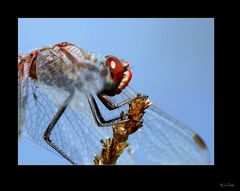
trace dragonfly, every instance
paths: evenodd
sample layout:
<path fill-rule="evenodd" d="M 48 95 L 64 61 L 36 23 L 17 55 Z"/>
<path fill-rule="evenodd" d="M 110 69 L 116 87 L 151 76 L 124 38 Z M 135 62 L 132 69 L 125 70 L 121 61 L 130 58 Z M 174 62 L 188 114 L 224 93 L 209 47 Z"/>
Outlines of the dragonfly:
<path fill-rule="evenodd" d="M 19 141 L 23 135 L 48 150 L 64 158 L 72 164 L 77 165 L 91 165 L 96 154 L 101 152 L 101 140 L 111 137 L 113 133 L 111 127 L 129 121 L 128 116 L 122 117 L 121 113 L 127 112 L 128 105 L 140 94 L 129 85 L 132 75 L 130 64 L 124 60 L 112 55 L 108 55 L 102 58 L 86 51 L 74 44 L 67 42 L 62 42 L 55 45 L 36 50 L 26 55 L 18 55 L 18 131 Z M 133 164 L 178 165 L 206 165 L 210 164 L 208 148 L 200 136 L 184 124 L 153 104 L 144 114 L 142 127 L 129 137 L 127 150 L 122 153 L 117 162 L 118 165 Z"/>

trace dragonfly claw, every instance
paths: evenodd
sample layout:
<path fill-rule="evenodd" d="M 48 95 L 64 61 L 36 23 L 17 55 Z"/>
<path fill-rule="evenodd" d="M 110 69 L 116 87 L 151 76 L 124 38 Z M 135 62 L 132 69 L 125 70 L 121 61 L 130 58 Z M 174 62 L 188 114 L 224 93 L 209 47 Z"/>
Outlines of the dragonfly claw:
<path fill-rule="evenodd" d="M 148 96 L 140 93 L 137 93 L 136 99 L 139 98 L 144 98 L 144 100 L 147 100 L 148 98 Z"/>

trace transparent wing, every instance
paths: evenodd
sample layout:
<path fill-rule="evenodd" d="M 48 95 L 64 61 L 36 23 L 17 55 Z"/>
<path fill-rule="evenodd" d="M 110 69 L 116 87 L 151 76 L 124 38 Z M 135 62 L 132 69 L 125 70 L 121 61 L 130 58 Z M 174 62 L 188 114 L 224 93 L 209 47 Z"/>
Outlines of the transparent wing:
<path fill-rule="evenodd" d="M 151 106 L 151 107 L 147 109 L 145 114 L 143 118 L 144 120 L 143 127 L 137 132 L 130 136 L 129 141 L 135 151 L 135 158 L 138 158 L 141 164 L 148 164 L 179 165 L 186 165 L 191 164 L 195 165 L 202 164 L 210 164 L 209 155 L 207 148 L 202 139 L 195 133 L 190 129 L 180 122 L 175 119 L 159 108 L 155 106 Z M 133 97 L 137 94 L 133 89 L 129 87 L 123 93 L 125 95 L 121 97 Z"/>
<path fill-rule="evenodd" d="M 144 123 L 142 128 L 138 131 L 130 136 L 128 141 L 130 146 L 120 157 L 117 163 L 120 164 L 209 164 L 209 155 L 206 146 L 198 135 L 181 123 L 173 118 L 157 107 L 151 106 L 146 112 L 144 116 Z M 112 131 L 111 127 L 101 128 L 94 123 L 90 109 L 87 103 L 86 96 L 81 92 L 77 91 L 69 106 L 64 113 L 55 126 L 50 138 L 58 147 L 62 150 L 74 161 L 78 164 L 93 164 L 94 154 L 100 154 L 102 147 L 100 140 L 112 137 Z M 43 135 L 48 125 L 63 101 L 67 98 L 68 94 L 62 90 L 53 88 L 48 86 L 44 86 L 32 80 L 28 79 L 28 83 L 26 80 L 19 82 L 19 112 L 24 112 L 19 115 L 23 134 L 42 146 L 58 155 L 43 139 Z M 115 112 L 109 111 L 98 100 L 98 104 L 105 118 L 112 118 L 120 113 L 120 110 L 126 110 L 127 107 L 116 110 Z M 112 99 L 117 103 L 137 95 L 132 89 L 127 88 L 121 95 Z"/>
<path fill-rule="evenodd" d="M 53 130 L 50 138 L 55 145 L 63 151 L 70 158 L 77 164 L 93 164 L 94 155 L 100 153 L 102 148 L 100 141 L 101 139 L 105 139 L 112 136 L 112 127 L 107 127 L 103 128 L 96 126 L 91 113 L 85 94 L 76 90 L 73 98 L 69 106 L 58 121 Z M 47 144 L 43 138 L 43 135 L 48 125 L 64 100 L 68 97 L 69 93 L 64 90 L 50 86 L 46 86 L 28 78 L 28 84 L 23 81 L 19 81 L 19 93 L 18 91 L 19 99 L 19 118 L 21 122 L 20 127 L 21 125 L 22 134 L 48 150 L 60 156 L 54 149 Z M 128 152 L 121 157 L 119 164 L 134 164 L 133 158 Z M 103 107 L 99 101 L 98 103 L 101 110 L 101 107 L 105 118 L 109 118 L 114 117 L 114 114 L 106 111 L 104 105 Z M 115 115 L 119 115 L 120 110 L 115 111 Z M 27 94 L 27 96 L 22 97 L 22 96 Z"/>
<path fill-rule="evenodd" d="M 22 128 L 24 124 L 25 118 L 26 105 L 27 100 L 28 84 L 28 79 L 29 78 L 25 77 L 18 81 L 18 137 L 20 137 L 22 133 Z"/>

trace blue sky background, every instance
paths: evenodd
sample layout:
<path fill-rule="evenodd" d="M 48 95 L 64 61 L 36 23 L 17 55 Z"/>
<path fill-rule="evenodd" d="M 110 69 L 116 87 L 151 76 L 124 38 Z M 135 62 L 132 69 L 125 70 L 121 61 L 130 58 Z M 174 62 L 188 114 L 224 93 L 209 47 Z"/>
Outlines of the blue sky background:
<path fill-rule="evenodd" d="M 212 164 L 214 160 L 214 19 L 151 19 L 147 18 L 145 19 L 18 19 L 18 47 L 19 53 L 23 54 L 30 53 L 30 49 L 39 49 L 44 46 L 66 41 L 71 42 L 90 52 L 103 56 L 111 54 L 126 60 L 133 66 L 133 77 L 130 85 L 138 91 L 147 94 L 154 104 L 158 106 L 187 125 L 201 136 L 209 147 Z M 26 138 L 23 137 L 18 147 L 18 158 L 19 164 L 70 164 L 61 158 L 42 148 Z"/>

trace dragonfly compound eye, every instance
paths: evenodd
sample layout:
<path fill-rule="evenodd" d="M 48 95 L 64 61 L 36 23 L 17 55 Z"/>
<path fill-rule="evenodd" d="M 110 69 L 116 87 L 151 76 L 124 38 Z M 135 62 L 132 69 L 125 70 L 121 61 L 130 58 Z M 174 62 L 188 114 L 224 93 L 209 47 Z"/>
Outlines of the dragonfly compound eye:
<path fill-rule="evenodd" d="M 128 62 L 121 60 L 121 61 L 117 58 L 113 56 L 106 56 L 105 64 L 107 65 L 111 73 L 111 76 L 113 84 L 111 88 L 107 88 L 107 91 L 104 91 L 104 93 L 110 96 L 113 96 L 120 93 L 126 87 L 130 81 L 132 76 L 132 72 L 129 70 L 129 66 L 130 66 Z"/>
<path fill-rule="evenodd" d="M 121 81 L 123 77 L 124 69 L 123 65 L 121 64 L 120 59 L 119 61 L 116 57 L 112 56 L 109 56 L 107 57 L 105 62 L 109 69 L 110 70 L 112 79 L 115 85 L 118 85 Z"/>

